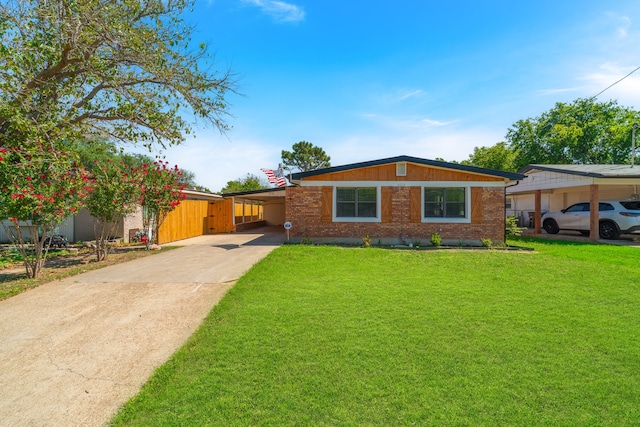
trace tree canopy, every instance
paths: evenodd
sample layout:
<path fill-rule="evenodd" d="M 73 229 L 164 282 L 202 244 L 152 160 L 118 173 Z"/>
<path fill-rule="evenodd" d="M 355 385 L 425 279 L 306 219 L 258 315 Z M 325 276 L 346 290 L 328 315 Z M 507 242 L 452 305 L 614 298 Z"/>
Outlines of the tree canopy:
<path fill-rule="evenodd" d="M 292 145 L 292 151 L 282 150 L 281 156 L 284 165 L 297 168 L 302 172 L 324 168 L 331 166 L 329 157 L 322 148 L 315 146 L 311 143 L 306 141 L 301 141 Z"/>
<path fill-rule="evenodd" d="M 593 98 L 577 100 L 569 104 L 557 103 L 553 108 L 537 117 L 518 121 L 509 128 L 506 137 L 506 142 L 501 142 L 491 147 L 476 147 L 468 159 L 462 162 L 478 166 L 511 171 L 515 171 L 528 164 L 629 164 L 631 157 L 632 135 L 633 124 L 640 122 L 640 112 L 618 105 L 616 101 L 596 102 Z"/>
<path fill-rule="evenodd" d="M 255 190 L 259 190 L 269 188 L 267 181 L 263 178 L 248 173 L 246 176 L 232 181 L 228 181 L 226 185 L 221 189 L 221 193 L 229 193 L 249 191 Z"/>
<path fill-rule="evenodd" d="M 228 128 L 225 118 L 227 111 L 225 96 L 235 86 L 229 71 L 218 72 L 209 68 L 206 46 L 190 47 L 192 28 L 183 22 L 182 13 L 192 2 L 188 0 L 126 0 L 115 2 L 92 0 L 73 2 L 62 0 L 8 0 L 0 3 L 0 136 L 5 147 L 46 144 L 55 149 L 58 142 L 98 137 L 132 143 L 140 143 L 146 146 L 179 144 L 193 129 L 184 117 L 188 114 L 211 124 L 223 132 Z"/>
<path fill-rule="evenodd" d="M 485 168 L 508 171 L 513 171 L 517 170 L 515 162 L 517 155 L 517 151 L 510 149 L 505 142 L 500 142 L 493 146 L 489 147 L 475 147 L 474 152 L 470 155 L 468 160 L 461 161 L 461 164 L 470 165 Z"/>

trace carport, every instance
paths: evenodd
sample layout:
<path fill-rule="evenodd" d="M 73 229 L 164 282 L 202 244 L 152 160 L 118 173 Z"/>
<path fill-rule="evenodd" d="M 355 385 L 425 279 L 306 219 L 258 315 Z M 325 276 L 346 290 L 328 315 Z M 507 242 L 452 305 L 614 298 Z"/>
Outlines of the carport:
<path fill-rule="evenodd" d="M 516 215 L 521 221 L 521 225 L 528 225 L 530 212 L 533 217 L 533 227 L 536 234 L 540 234 L 542 213 L 546 211 L 558 211 L 575 203 L 587 201 L 591 202 L 590 217 L 591 226 L 590 240 L 599 240 L 599 217 L 597 208 L 599 200 L 639 200 L 638 187 L 640 183 L 640 166 L 636 165 L 547 165 L 533 164 L 523 168 L 517 172 L 527 175 L 524 180 L 507 188 L 507 215 Z"/>
<path fill-rule="evenodd" d="M 227 193 L 222 194 L 225 200 L 229 200 L 233 210 L 233 231 L 242 231 L 265 226 L 282 226 L 285 221 L 285 199 L 286 187 L 277 187 L 274 188 L 241 192 Z"/>

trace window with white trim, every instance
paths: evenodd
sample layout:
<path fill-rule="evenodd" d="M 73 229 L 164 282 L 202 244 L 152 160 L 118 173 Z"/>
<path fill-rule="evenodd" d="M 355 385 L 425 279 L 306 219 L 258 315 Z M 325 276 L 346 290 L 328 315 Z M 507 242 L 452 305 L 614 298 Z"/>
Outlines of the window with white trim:
<path fill-rule="evenodd" d="M 336 187 L 336 217 L 341 218 L 373 218 L 377 217 L 377 187 Z"/>
<path fill-rule="evenodd" d="M 447 218 L 458 219 L 467 217 L 467 192 L 465 187 L 424 187 L 424 219 Z"/>

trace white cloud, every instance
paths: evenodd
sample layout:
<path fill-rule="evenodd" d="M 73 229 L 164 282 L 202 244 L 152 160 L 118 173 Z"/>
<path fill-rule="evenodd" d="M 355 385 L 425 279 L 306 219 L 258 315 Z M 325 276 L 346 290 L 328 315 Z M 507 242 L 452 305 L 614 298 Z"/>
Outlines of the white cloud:
<path fill-rule="evenodd" d="M 446 126 L 426 124 L 419 121 L 405 121 L 404 127 L 401 120 L 388 120 L 388 124 L 394 123 L 392 127 L 381 126 L 373 127 L 368 130 L 361 129 L 346 135 L 339 135 L 321 145 L 331 157 L 332 165 L 341 165 L 402 155 L 406 155 L 430 159 L 442 158 L 448 161 L 459 161 L 467 159 L 476 146 L 492 146 L 504 139 L 504 128 L 470 127 L 464 128 L 451 121 Z"/>
<path fill-rule="evenodd" d="M 572 88 L 563 88 L 547 89 L 539 90 L 538 93 L 543 96 L 554 95 L 562 93 L 572 92 L 576 92 L 581 90 L 582 89 L 578 87 L 574 87 Z"/>
<path fill-rule="evenodd" d="M 634 72 L 630 75 L 640 64 L 632 66 L 622 66 L 616 63 L 610 62 L 605 62 L 600 64 L 596 70 L 578 76 L 573 79 L 579 84 L 572 87 L 545 89 L 536 92 L 542 96 L 554 96 L 569 93 L 574 93 L 576 98 L 588 98 L 599 94 L 597 98 L 600 101 L 616 100 L 621 106 L 631 107 L 636 109 L 640 107 L 640 70 Z"/>
<path fill-rule="evenodd" d="M 404 117 L 400 118 L 392 116 L 388 116 L 370 113 L 361 114 L 360 117 L 374 122 L 378 125 L 396 131 L 402 131 L 410 129 L 417 130 L 422 130 L 422 131 L 437 127 L 447 127 L 457 122 L 455 121 L 442 121 L 429 118 L 409 117 Z"/>
<path fill-rule="evenodd" d="M 615 32 L 618 37 L 624 39 L 629 36 L 629 30 L 632 25 L 631 19 L 627 16 L 622 16 L 616 13 L 610 12 L 605 15 L 612 21 L 615 28 Z"/>
<path fill-rule="evenodd" d="M 405 90 L 398 94 L 397 101 L 401 102 L 409 98 L 422 97 L 425 93 L 423 90 L 419 89 L 415 90 Z"/>
<path fill-rule="evenodd" d="M 298 22 L 304 20 L 305 16 L 304 10 L 299 6 L 286 2 L 274 0 L 243 0 L 243 2 L 260 8 L 262 12 L 272 17 L 277 22 Z"/>
<path fill-rule="evenodd" d="M 230 140 L 213 132 L 201 131 L 196 139 L 190 139 L 177 146 L 168 147 L 162 154 L 171 165 L 177 164 L 181 168 L 195 173 L 197 184 L 208 188 L 212 191 L 219 191 L 229 181 L 244 177 L 249 173 L 261 177 L 262 175 L 261 168 L 276 168 L 280 159 L 280 151 L 276 150 L 259 140 L 251 140 L 237 139 L 232 136 Z M 126 147 L 126 151 L 137 152 L 154 156 L 140 148 Z"/>
<path fill-rule="evenodd" d="M 580 77 L 578 79 L 584 82 L 586 89 L 594 95 L 604 90 L 597 98 L 602 101 L 612 99 L 616 99 L 620 105 L 637 108 L 640 107 L 640 69 L 627 77 L 637 66 L 621 66 L 614 63 L 602 63 L 598 70 Z"/>
<path fill-rule="evenodd" d="M 410 99 L 415 99 L 419 100 L 426 97 L 427 93 L 421 89 L 409 89 L 403 88 L 381 93 L 374 96 L 375 101 L 381 104 L 386 105 L 390 105 L 397 104 L 401 103 Z"/>

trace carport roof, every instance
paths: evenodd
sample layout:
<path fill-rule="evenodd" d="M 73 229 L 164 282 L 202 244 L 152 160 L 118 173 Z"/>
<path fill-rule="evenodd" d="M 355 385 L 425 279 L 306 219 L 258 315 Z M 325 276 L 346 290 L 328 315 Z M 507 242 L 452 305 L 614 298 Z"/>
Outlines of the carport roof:
<path fill-rule="evenodd" d="M 223 198 L 220 195 L 208 192 L 190 188 L 187 188 L 182 191 L 186 198 L 190 200 L 214 200 Z"/>
<path fill-rule="evenodd" d="M 545 171 L 597 178 L 640 178 L 640 166 L 636 165 L 633 166 L 629 165 L 611 164 L 605 165 L 591 164 L 587 165 L 583 164 L 529 164 L 517 172 L 523 174 L 534 170 Z"/>
<path fill-rule="evenodd" d="M 285 191 L 286 187 L 276 187 L 265 189 L 240 192 L 227 193 L 223 193 L 222 196 L 226 198 L 229 197 L 237 197 L 246 199 L 251 200 L 262 200 L 274 198 L 285 197 Z"/>

